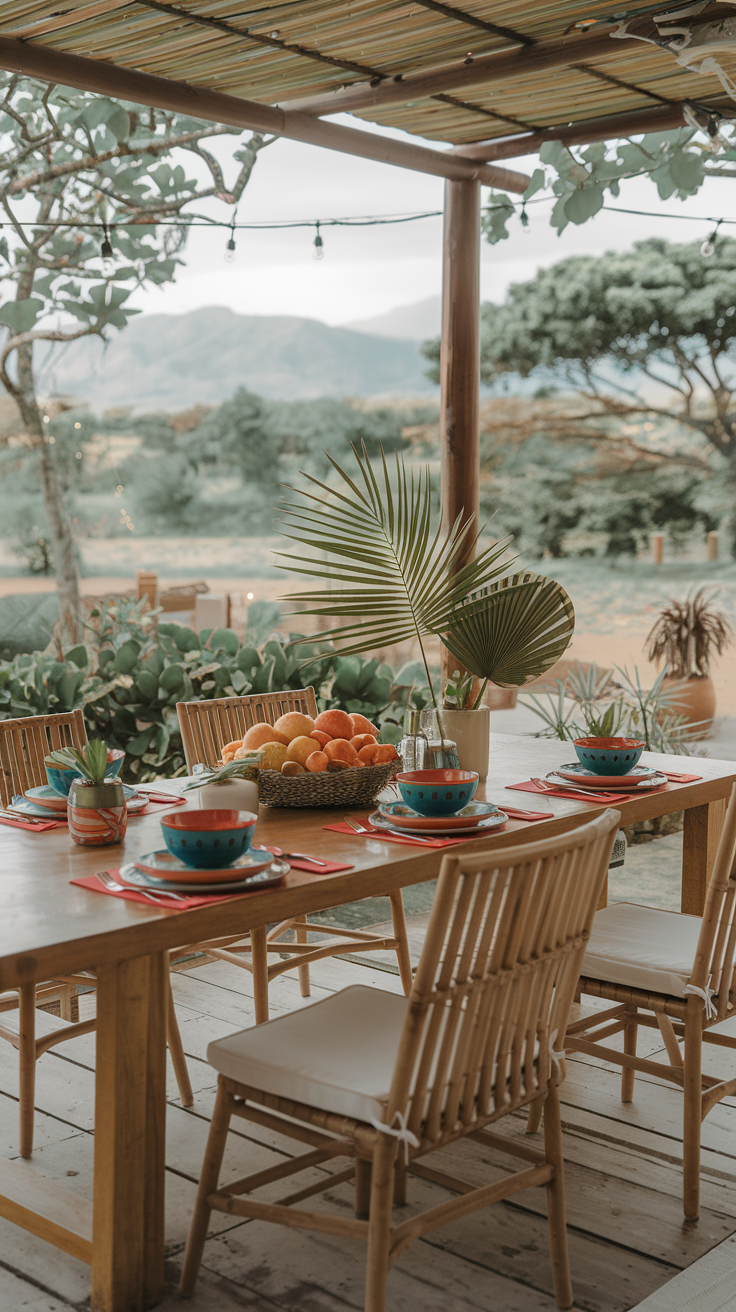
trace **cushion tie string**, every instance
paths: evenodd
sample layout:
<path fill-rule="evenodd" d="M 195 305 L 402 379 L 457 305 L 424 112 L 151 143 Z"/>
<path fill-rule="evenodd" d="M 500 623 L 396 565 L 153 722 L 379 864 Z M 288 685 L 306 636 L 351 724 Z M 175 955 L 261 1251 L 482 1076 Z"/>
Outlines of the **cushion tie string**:
<path fill-rule="evenodd" d="M 715 1018 L 717 1014 L 717 1010 L 712 1000 L 713 994 L 713 990 L 709 988 L 705 989 L 689 984 L 682 991 L 687 995 L 696 995 L 703 999 L 705 1006 L 705 1017 L 709 1021 Z"/>
<path fill-rule="evenodd" d="M 562 1064 L 566 1057 L 565 1049 L 558 1051 L 554 1051 L 554 1046 L 558 1032 L 556 1028 L 550 1035 L 549 1057 L 552 1064 L 556 1084 L 560 1083 L 563 1077 Z"/>
<path fill-rule="evenodd" d="M 409 1159 L 409 1145 L 419 1148 L 420 1141 L 408 1127 L 403 1112 L 395 1111 L 391 1126 L 374 1118 L 371 1119 L 371 1123 L 376 1130 L 396 1138 L 404 1147 L 404 1159 L 407 1166 Z M 398 1128 L 394 1128 L 394 1123 L 398 1120 Z"/>

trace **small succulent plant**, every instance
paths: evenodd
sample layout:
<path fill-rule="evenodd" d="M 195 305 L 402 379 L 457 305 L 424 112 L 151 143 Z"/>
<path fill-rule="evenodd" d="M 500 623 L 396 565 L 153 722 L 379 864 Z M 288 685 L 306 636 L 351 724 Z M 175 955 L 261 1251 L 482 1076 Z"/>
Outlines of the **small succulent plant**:
<path fill-rule="evenodd" d="M 50 764 L 74 769 L 79 772 L 84 781 L 95 786 L 104 783 L 108 768 L 108 755 L 106 743 L 100 740 L 91 740 L 82 751 L 72 747 L 57 750 L 50 753 L 45 759 Z"/>

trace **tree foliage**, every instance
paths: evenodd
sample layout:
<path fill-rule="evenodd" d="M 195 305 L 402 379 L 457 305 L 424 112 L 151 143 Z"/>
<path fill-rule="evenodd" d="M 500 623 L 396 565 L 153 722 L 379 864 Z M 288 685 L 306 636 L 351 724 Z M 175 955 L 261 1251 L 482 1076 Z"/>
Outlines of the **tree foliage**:
<path fill-rule="evenodd" d="M 0 206 L 5 234 L 0 239 L 0 276 L 7 299 L 0 305 L 0 324 L 5 326 L 0 352 L 0 381 L 19 406 L 30 447 L 38 461 L 65 623 L 71 634 L 79 630 L 79 594 L 72 527 L 55 450 L 56 435 L 45 419 L 39 399 L 45 384 L 37 375 L 34 351 L 39 342 L 61 344 L 92 334 L 105 338 L 110 329 L 123 329 L 134 309 L 128 304 L 132 291 L 144 284 L 162 285 L 174 278 L 192 215 L 189 205 L 213 196 L 233 206 L 248 182 L 263 137 L 252 136 L 233 152 L 239 171 L 228 187 L 219 163 L 202 142 L 223 135 L 240 136 L 234 129 L 57 86 L 4 73 L 0 75 Z M 207 171 L 207 181 L 201 185 L 182 161 L 195 155 L 198 172 Z"/>

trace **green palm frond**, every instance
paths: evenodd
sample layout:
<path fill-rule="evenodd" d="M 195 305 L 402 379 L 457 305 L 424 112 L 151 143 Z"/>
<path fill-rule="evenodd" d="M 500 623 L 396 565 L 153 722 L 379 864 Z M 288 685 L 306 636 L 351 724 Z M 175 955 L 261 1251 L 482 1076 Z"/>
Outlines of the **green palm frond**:
<path fill-rule="evenodd" d="M 285 519 L 285 536 L 300 545 L 300 554 L 278 552 L 284 569 L 323 581 L 328 586 L 308 592 L 287 595 L 286 601 L 299 603 L 299 612 L 352 621 L 309 638 L 312 642 L 328 636 L 340 644 L 341 654 L 356 654 L 444 631 L 461 602 L 499 576 L 505 566 L 506 542 L 496 543 L 466 565 L 457 564 L 477 538 L 477 528 L 471 520 L 461 527 L 459 518 L 449 531 L 432 527 L 432 492 L 429 471 L 408 472 L 401 456 L 396 454 L 396 477 L 392 480 L 383 451 L 378 477 L 363 450 L 354 450 L 360 473 L 355 480 L 330 456 L 330 461 L 342 484 L 335 488 L 305 474 L 319 493 L 289 489 L 304 497 L 304 504 L 288 502 L 280 507 Z M 309 556 L 305 548 L 320 554 Z"/>
<path fill-rule="evenodd" d="M 520 686 L 545 672 L 562 656 L 569 645 L 574 629 L 574 608 L 568 595 L 560 583 L 525 571 L 501 580 L 471 595 L 453 616 L 443 639 L 448 650 L 475 676 L 502 686 Z"/>

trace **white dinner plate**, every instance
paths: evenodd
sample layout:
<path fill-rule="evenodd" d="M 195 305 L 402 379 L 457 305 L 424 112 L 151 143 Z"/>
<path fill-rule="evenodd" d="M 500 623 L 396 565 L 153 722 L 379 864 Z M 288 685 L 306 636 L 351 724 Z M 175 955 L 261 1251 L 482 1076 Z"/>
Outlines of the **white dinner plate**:
<path fill-rule="evenodd" d="M 668 782 L 666 774 L 656 773 L 651 777 L 634 784 L 627 784 L 625 775 L 620 777 L 620 781 L 616 786 L 610 785 L 604 788 L 599 787 L 594 791 L 613 793 L 617 792 L 622 793 L 646 792 L 660 787 Z M 561 790 L 572 791 L 588 790 L 588 781 L 576 784 L 551 770 L 545 777 L 546 782 Z"/>

